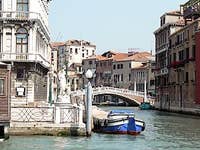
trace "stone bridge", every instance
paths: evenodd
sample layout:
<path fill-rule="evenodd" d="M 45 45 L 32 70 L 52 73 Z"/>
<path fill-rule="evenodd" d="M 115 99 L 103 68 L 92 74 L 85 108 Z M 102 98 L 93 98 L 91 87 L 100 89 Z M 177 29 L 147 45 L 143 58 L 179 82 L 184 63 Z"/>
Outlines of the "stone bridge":
<path fill-rule="evenodd" d="M 93 88 L 93 96 L 102 95 L 113 95 L 123 98 L 124 101 L 128 103 L 133 105 L 137 104 L 141 104 L 139 103 L 143 102 L 144 96 L 144 92 L 133 91 L 131 90 L 118 88 L 110 87 L 96 87 L 98 88 Z M 84 96 L 86 92 L 85 91 L 85 90 L 81 91 L 75 91 L 71 93 L 71 97 L 78 97 L 76 96 L 80 97 Z M 149 97 L 148 100 L 150 100 Z"/>

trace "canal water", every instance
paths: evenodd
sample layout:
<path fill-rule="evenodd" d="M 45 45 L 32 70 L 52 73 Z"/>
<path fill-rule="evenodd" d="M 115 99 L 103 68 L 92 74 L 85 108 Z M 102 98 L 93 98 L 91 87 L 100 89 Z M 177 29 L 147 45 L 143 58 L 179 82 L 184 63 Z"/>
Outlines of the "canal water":
<path fill-rule="evenodd" d="M 137 136 L 125 135 L 113 135 L 101 134 L 93 133 L 90 138 L 84 137 L 62 137 L 40 136 L 32 136 L 28 137 L 20 136 L 11 136 L 10 139 L 0 144 L 0 150 L 129 150 L 191 150 L 200 150 L 200 117 L 170 113 L 154 111 L 142 111 L 137 108 L 127 107 L 108 107 L 103 110 L 120 109 L 134 109 L 137 118 L 144 120 L 146 123 L 146 127 L 145 131 L 141 134 Z"/>

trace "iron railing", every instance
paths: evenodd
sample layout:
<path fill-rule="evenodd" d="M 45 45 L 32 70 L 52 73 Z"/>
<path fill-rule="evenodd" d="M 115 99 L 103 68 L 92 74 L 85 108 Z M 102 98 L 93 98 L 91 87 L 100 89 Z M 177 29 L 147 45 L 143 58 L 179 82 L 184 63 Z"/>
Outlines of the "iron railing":
<path fill-rule="evenodd" d="M 11 121 L 14 122 L 54 122 L 54 107 L 12 107 L 11 110 Z"/>
<path fill-rule="evenodd" d="M 79 114 L 79 112 L 78 108 L 60 108 L 60 122 L 61 124 L 66 123 L 71 123 L 78 124 L 79 122 L 79 118 L 78 120 L 79 116 L 78 118 Z"/>

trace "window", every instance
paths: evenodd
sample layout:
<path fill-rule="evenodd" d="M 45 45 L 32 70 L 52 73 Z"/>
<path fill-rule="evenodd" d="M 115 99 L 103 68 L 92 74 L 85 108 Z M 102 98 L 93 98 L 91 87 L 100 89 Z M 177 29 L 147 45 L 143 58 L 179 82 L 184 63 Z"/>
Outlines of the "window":
<path fill-rule="evenodd" d="M 113 69 L 115 70 L 116 69 L 116 65 L 113 65 Z"/>
<path fill-rule="evenodd" d="M 173 61 L 176 61 L 176 53 L 173 53 Z"/>
<path fill-rule="evenodd" d="M 70 54 L 74 53 L 73 52 L 72 48 L 70 48 Z"/>
<path fill-rule="evenodd" d="M 117 64 L 117 69 L 120 69 L 120 64 Z"/>
<path fill-rule="evenodd" d="M 25 77 L 25 70 L 22 68 L 18 68 L 17 71 L 17 79 L 24 79 Z"/>
<path fill-rule="evenodd" d="M 29 11 L 28 5 L 29 5 L 28 1 L 30 0 L 17 0 L 17 11 L 22 11 L 26 12 Z"/>
<path fill-rule="evenodd" d="M 179 61 L 182 61 L 184 58 L 184 51 L 182 50 L 183 51 L 179 51 Z"/>
<path fill-rule="evenodd" d="M 185 82 L 188 83 L 189 79 L 189 75 L 187 71 L 185 74 Z"/>
<path fill-rule="evenodd" d="M 122 65 L 121 63 L 120 68 L 123 69 L 123 64 Z"/>
<path fill-rule="evenodd" d="M 28 51 L 28 34 L 26 29 L 24 28 L 19 28 L 16 33 L 16 52 L 19 53 L 27 53 Z"/>
<path fill-rule="evenodd" d="M 192 47 L 192 56 L 195 60 L 195 55 L 196 47 L 194 44 Z"/>
<path fill-rule="evenodd" d="M 155 84 L 155 80 L 150 80 L 150 86 L 154 86 Z"/>
<path fill-rule="evenodd" d="M 129 68 L 131 68 L 131 63 L 129 63 Z"/>
<path fill-rule="evenodd" d="M 9 34 L 7 31 L 6 36 L 6 49 L 5 49 L 7 53 L 8 51 L 8 53 L 12 51 L 12 35 L 9 31 Z"/>
<path fill-rule="evenodd" d="M 131 81 L 131 74 L 129 74 L 129 81 Z"/>
<path fill-rule="evenodd" d="M 186 48 L 186 59 L 189 59 L 189 48 Z"/>
<path fill-rule="evenodd" d="M 89 65 L 92 65 L 92 61 L 89 61 Z"/>
<path fill-rule="evenodd" d="M 82 67 L 80 65 L 79 69 L 79 72 L 82 72 Z"/>
<path fill-rule="evenodd" d="M 78 54 L 78 50 L 79 49 L 75 48 L 75 53 Z"/>
<path fill-rule="evenodd" d="M 0 96 L 5 95 L 4 91 L 5 93 L 5 91 L 4 87 L 5 89 L 5 80 L 4 79 L 0 79 Z"/>
<path fill-rule="evenodd" d="M 83 59 L 85 56 L 83 52 L 82 55 Z"/>

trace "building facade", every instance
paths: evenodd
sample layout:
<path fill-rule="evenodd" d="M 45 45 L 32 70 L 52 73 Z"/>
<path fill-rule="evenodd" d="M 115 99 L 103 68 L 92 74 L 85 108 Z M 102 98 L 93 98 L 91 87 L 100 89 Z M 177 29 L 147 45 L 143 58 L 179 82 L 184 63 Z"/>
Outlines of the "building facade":
<path fill-rule="evenodd" d="M 134 77 L 135 74 L 132 73 L 132 69 L 137 68 L 142 66 L 142 63 L 146 62 L 151 59 L 152 56 L 151 53 L 145 52 L 132 52 L 134 53 L 129 53 L 128 52 L 127 57 L 123 58 L 118 58 L 113 61 L 113 63 L 112 86 L 116 87 L 129 89 L 133 89 Z M 139 87 L 139 82 L 137 82 L 138 86 Z M 139 88 L 137 89 L 139 90 Z"/>
<path fill-rule="evenodd" d="M 195 74 L 195 53 L 196 49 L 195 36 L 195 31 L 197 31 L 200 21 L 198 20 L 197 20 L 192 23 L 187 25 L 186 26 L 170 36 L 169 41 L 170 39 L 169 54 L 169 86 L 169 92 L 171 93 L 169 99 L 164 105 L 170 109 L 170 107 L 177 107 L 181 109 L 181 108 L 188 107 L 194 107 L 195 103 L 195 81 L 196 83 Z"/>
<path fill-rule="evenodd" d="M 6 63 L 11 64 L 12 68 L 11 83 L 11 105 L 26 105 L 37 102 L 47 101 L 48 95 L 48 91 L 49 81 L 48 74 L 50 66 L 50 58 L 51 54 L 49 46 L 50 37 L 49 33 L 48 24 L 48 12 L 49 0 L 40 0 L 36 1 L 32 0 L 0 0 L 1 6 L 0 7 L 1 12 L 0 21 L 0 61 Z"/>
<path fill-rule="evenodd" d="M 82 60 L 86 58 L 95 54 L 96 52 L 96 45 L 95 45 L 88 41 L 80 40 L 68 40 L 66 43 L 66 52 L 69 54 L 66 54 L 68 59 L 68 66 L 72 65 L 73 63 L 82 64 Z"/>
<path fill-rule="evenodd" d="M 82 77 L 83 81 L 83 89 L 85 86 L 86 84 L 87 86 L 88 80 L 85 75 L 86 72 L 88 72 L 86 71 L 90 69 L 93 73 L 93 77 L 90 82 L 91 82 L 92 87 L 95 87 L 96 85 L 96 65 L 98 58 L 98 56 L 97 55 L 93 55 L 89 57 L 85 59 L 84 58 L 82 63 L 83 75 Z"/>
<path fill-rule="evenodd" d="M 11 111 L 10 105 L 11 101 L 10 96 L 11 96 L 10 89 L 10 85 L 11 69 L 11 65 L 10 65 L 0 62 L 0 139 L 3 139 L 8 138 L 8 129 L 10 125 Z"/>
<path fill-rule="evenodd" d="M 166 13 L 160 17 L 160 27 L 154 32 L 155 36 L 155 41 L 156 41 L 155 45 L 156 55 L 156 67 L 155 71 L 156 85 L 156 89 L 157 97 L 155 101 L 155 106 L 158 107 L 163 107 L 163 101 L 167 101 L 169 98 L 168 86 L 167 85 L 169 76 L 168 63 L 168 55 L 169 49 L 168 51 L 169 45 L 169 36 L 183 27 L 184 25 L 183 15 L 182 15 L 181 11 L 174 11 Z"/>
<path fill-rule="evenodd" d="M 155 96 L 155 76 L 154 72 L 155 68 L 155 60 L 153 56 L 152 60 L 150 60 L 146 62 L 140 63 L 140 66 L 132 68 L 131 71 L 131 85 L 130 89 L 137 91 L 145 92 L 144 91 L 144 85 L 146 82 L 147 93 L 151 96 Z"/>
<path fill-rule="evenodd" d="M 89 57 L 90 56 L 94 55 L 96 51 L 96 46 L 87 41 L 81 40 L 69 40 L 65 42 L 56 42 L 52 43 L 57 50 L 58 55 L 57 64 L 58 68 L 57 66 L 58 71 L 58 73 L 61 69 L 66 68 L 67 76 L 67 84 L 69 89 L 67 90 L 71 91 L 74 91 L 83 88 L 84 85 L 83 84 L 82 77 L 83 73 L 82 64 L 82 60 Z"/>
<path fill-rule="evenodd" d="M 200 27 L 200 0 L 189 0 L 188 2 L 181 6 L 181 13 L 183 18 L 183 22 L 181 26 L 174 32 L 169 35 L 168 40 L 167 66 L 168 68 L 168 80 L 164 80 L 164 87 L 169 87 L 165 89 L 168 98 L 164 98 L 162 91 L 164 94 L 163 81 L 157 78 L 157 87 L 161 92 L 158 92 L 157 99 L 158 104 L 157 107 L 161 109 L 169 110 L 184 111 L 191 111 L 200 107 L 200 96 L 199 92 L 200 88 L 200 83 L 199 79 L 200 75 L 200 70 L 198 65 L 200 65 L 199 61 L 200 53 L 199 54 L 200 46 L 200 35 L 200 31 L 199 33 Z M 158 64 L 162 62 L 157 59 Z M 158 41 L 159 39 L 155 40 Z"/>

